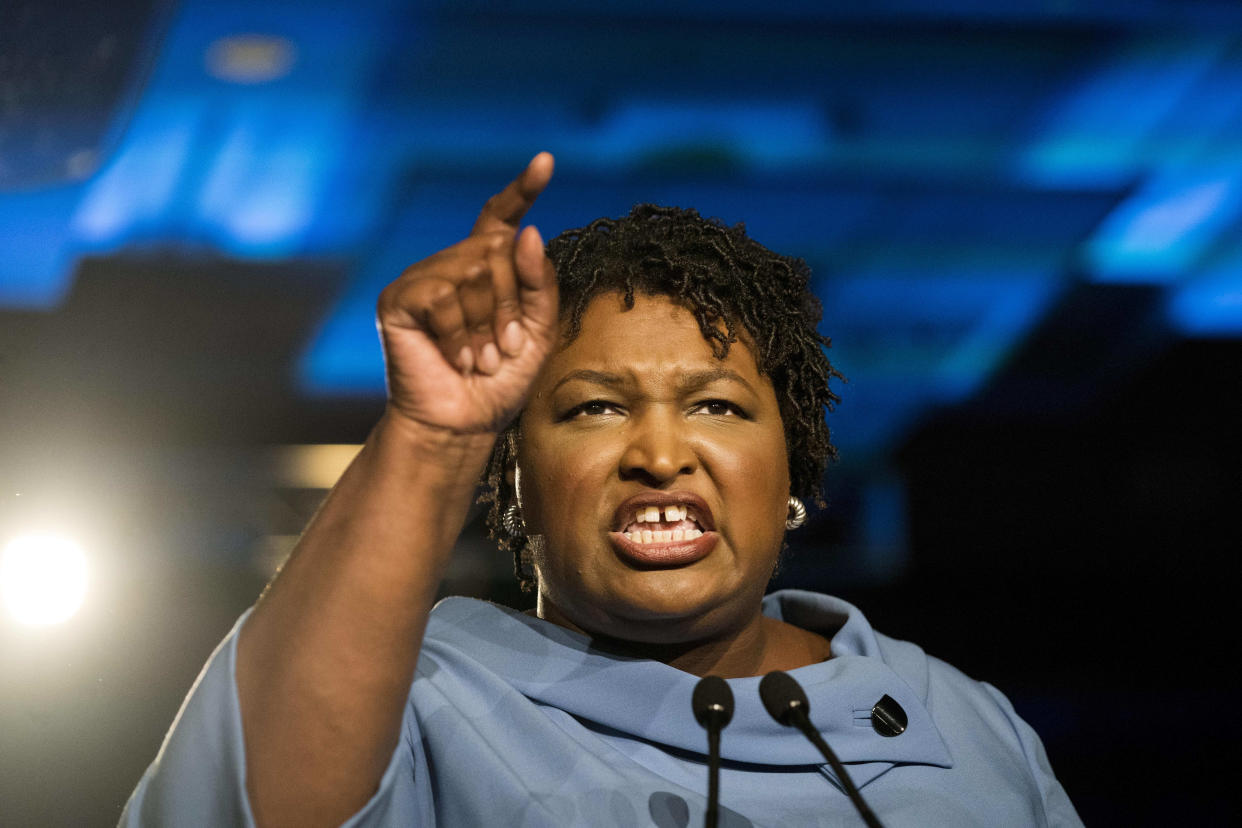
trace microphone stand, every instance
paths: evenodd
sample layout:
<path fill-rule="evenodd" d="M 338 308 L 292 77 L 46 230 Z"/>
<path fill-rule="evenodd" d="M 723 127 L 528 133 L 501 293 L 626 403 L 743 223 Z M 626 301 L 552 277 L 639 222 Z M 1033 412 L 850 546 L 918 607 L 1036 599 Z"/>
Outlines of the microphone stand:
<path fill-rule="evenodd" d="M 866 824 L 870 828 L 884 828 L 862 797 L 846 770 L 827 743 L 811 723 L 807 714 L 801 707 L 794 707 L 788 715 L 791 723 L 800 730 L 813 743 L 828 762 L 842 784 L 847 795 Z"/>
<path fill-rule="evenodd" d="M 697 683 L 692 696 L 692 706 L 697 722 L 707 730 L 708 744 L 708 799 L 705 817 L 705 828 L 717 828 L 719 816 L 719 805 L 720 738 L 722 730 L 731 720 L 734 704 L 732 693 L 727 683 L 721 677 L 710 675 L 704 677 Z"/>
<path fill-rule="evenodd" d="M 709 750 L 708 801 L 705 819 L 705 828 L 717 828 L 719 816 L 718 812 L 720 755 L 720 742 L 721 728 L 717 727 L 708 728 L 708 746 Z"/>
<path fill-rule="evenodd" d="M 809 701 L 804 691 L 793 677 L 781 671 L 773 671 L 764 676 L 759 687 L 761 699 L 769 714 L 780 724 L 797 728 L 810 740 L 829 763 L 856 810 L 869 828 L 883 828 L 881 823 L 864 800 L 844 767 L 809 719 Z"/>

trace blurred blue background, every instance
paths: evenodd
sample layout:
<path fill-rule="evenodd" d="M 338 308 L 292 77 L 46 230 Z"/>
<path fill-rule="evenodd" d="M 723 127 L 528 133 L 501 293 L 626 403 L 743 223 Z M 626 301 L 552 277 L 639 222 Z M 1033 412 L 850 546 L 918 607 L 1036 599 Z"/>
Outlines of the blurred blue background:
<path fill-rule="evenodd" d="M 1236 524 L 1242 270 L 1242 3 L 1157 0 L 783 2 L 635 0 L 622 4 L 285 0 L 139 0 L 53 4 L 7 0 L 0 19 L 0 536 L 40 522 L 79 531 L 95 562 L 95 587 L 81 616 L 57 630 L 0 629 L 3 824 L 111 825 L 208 650 L 261 587 L 340 470 L 323 452 L 359 443 L 383 406 L 383 369 L 372 316 L 377 292 L 407 265 L 461 238 L 484 200 L 543 148 L 557 155 L 557 176 L 528 218 L 548 236 L 646 200 L 694 207 L 812 265 L 836 364 L 850 380 L 830 424 L 842 456 L 827 478 L 829 504 L 792 543 L 779 584 L 832 590 L 859 602 L 883 631 L 910 638 L 1006 691 L 1038 729 L 1087 824 L 1160 824 L 1192 812 L 1208 823 L 1231 812 L 1204 757 L 1239 735 L 1207 712 L 1236 703 L 1236 681 L 1216 673 L 1221 648 L 1238 651 L 1229 607 L 1241 535 Z M 467 530 L 445 589 L 523 603 L 476 519 Z"/>

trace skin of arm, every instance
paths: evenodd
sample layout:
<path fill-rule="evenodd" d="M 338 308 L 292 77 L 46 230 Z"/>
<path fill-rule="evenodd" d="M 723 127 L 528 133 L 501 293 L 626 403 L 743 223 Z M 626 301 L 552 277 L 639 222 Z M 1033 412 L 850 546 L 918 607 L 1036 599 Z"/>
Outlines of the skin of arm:
<path fill-rule="evenodd" d="M 372 797 L 395 748 L 428 614 L 497 434 L 519 410 L 556 334 L 557 295 L 554 272 L 535 228 L 517 232 L 518 223 L 551 177 L 552 157 L 542 152 L 510 186 L 487 202 L 470 237 L 410 268 L 380 295 L 378 318 L 388 368 L 389 402 L 384 415 L 308 527 L 285 566 L 267 589 L 238 635 L 236 673 L 247 760 L 247 792 L 257 825 L 306 827 L 340 825 Z"/>
<path fill-rule="evenodd" d="M 320 510 L 292 556 L 243 627 L 238 644 L 237 680 L 245 735 L 248 792 L 258 825 L 339 825 L 370 799 L 395 747 L 427 617 L 451 549 L 465 521 L 474 489 L 491 449 L 491 435 L 465 436 L 422 430 L 385 415 Z"/>

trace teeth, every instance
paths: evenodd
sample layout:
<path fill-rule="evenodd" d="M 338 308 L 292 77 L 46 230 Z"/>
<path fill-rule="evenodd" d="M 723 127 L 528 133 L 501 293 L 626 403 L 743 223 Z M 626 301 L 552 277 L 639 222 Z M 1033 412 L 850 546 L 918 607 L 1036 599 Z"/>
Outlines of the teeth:
<path fill-rule="evenodd" d="M 660 509 L 656 506 L 650 506 L 637 509 L 635 516 L 635 522 L 660 522 Z"/>
<path fill-rule="evenodd" d="M 693 540 L 702 536 L 703 532 L 697 529 L 655 530 L 644 529 L 630 532 L 626 535 L 631 541 L 639 544 L 662 543 Z"/>
<path fill-rule="evenodd" d="M 653 506 L 642 507 L 635 511 L 634 523 L 659 523 L 662 519 L 669 524 L 689 520 L 697 521 L 697 517 L 692 517 L 687 506 L 674 504 L 663 507 Z M 698 528 L 687 529 L 665 530 L 656 529 L 652 530 L 636 528 L 627 534 L 631 541 L 638 543 L 665 542 L 681 540 L 692 540 L 701 536 L 703 532 Z"/>
<path fill-rule="evenodd" d="M 661 511 L 659 506 L 647 506 L 635 511 L 635 522 L 659 522 L 661 518 Z M 664 519 L 668 522 L 677 522 L 688 518 L 688 508 L 683 505 L 669 505 L 664 508 Z"/>

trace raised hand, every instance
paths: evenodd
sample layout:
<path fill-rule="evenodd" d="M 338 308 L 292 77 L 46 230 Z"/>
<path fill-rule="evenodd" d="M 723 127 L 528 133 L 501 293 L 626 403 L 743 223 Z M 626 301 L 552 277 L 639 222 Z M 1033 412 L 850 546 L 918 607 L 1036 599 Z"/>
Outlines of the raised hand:
<path fill-rule="evenodd" d="M 546 152 L 536 156 L 515 180 L 485 203 L 469 237 L 411 266 L 382 292 L 378 302 L 377 319 L 386 360 L 390 413 L 422 426 L 464 434 L 498 433 L 520 409 L 537 371 L 554 344 L 557 331 L 558 294 L 554 268 L 543 252 L 543 241 L 533 225 L 518 233 L 519 223 L 551 178 L 554 158 Z"/>

